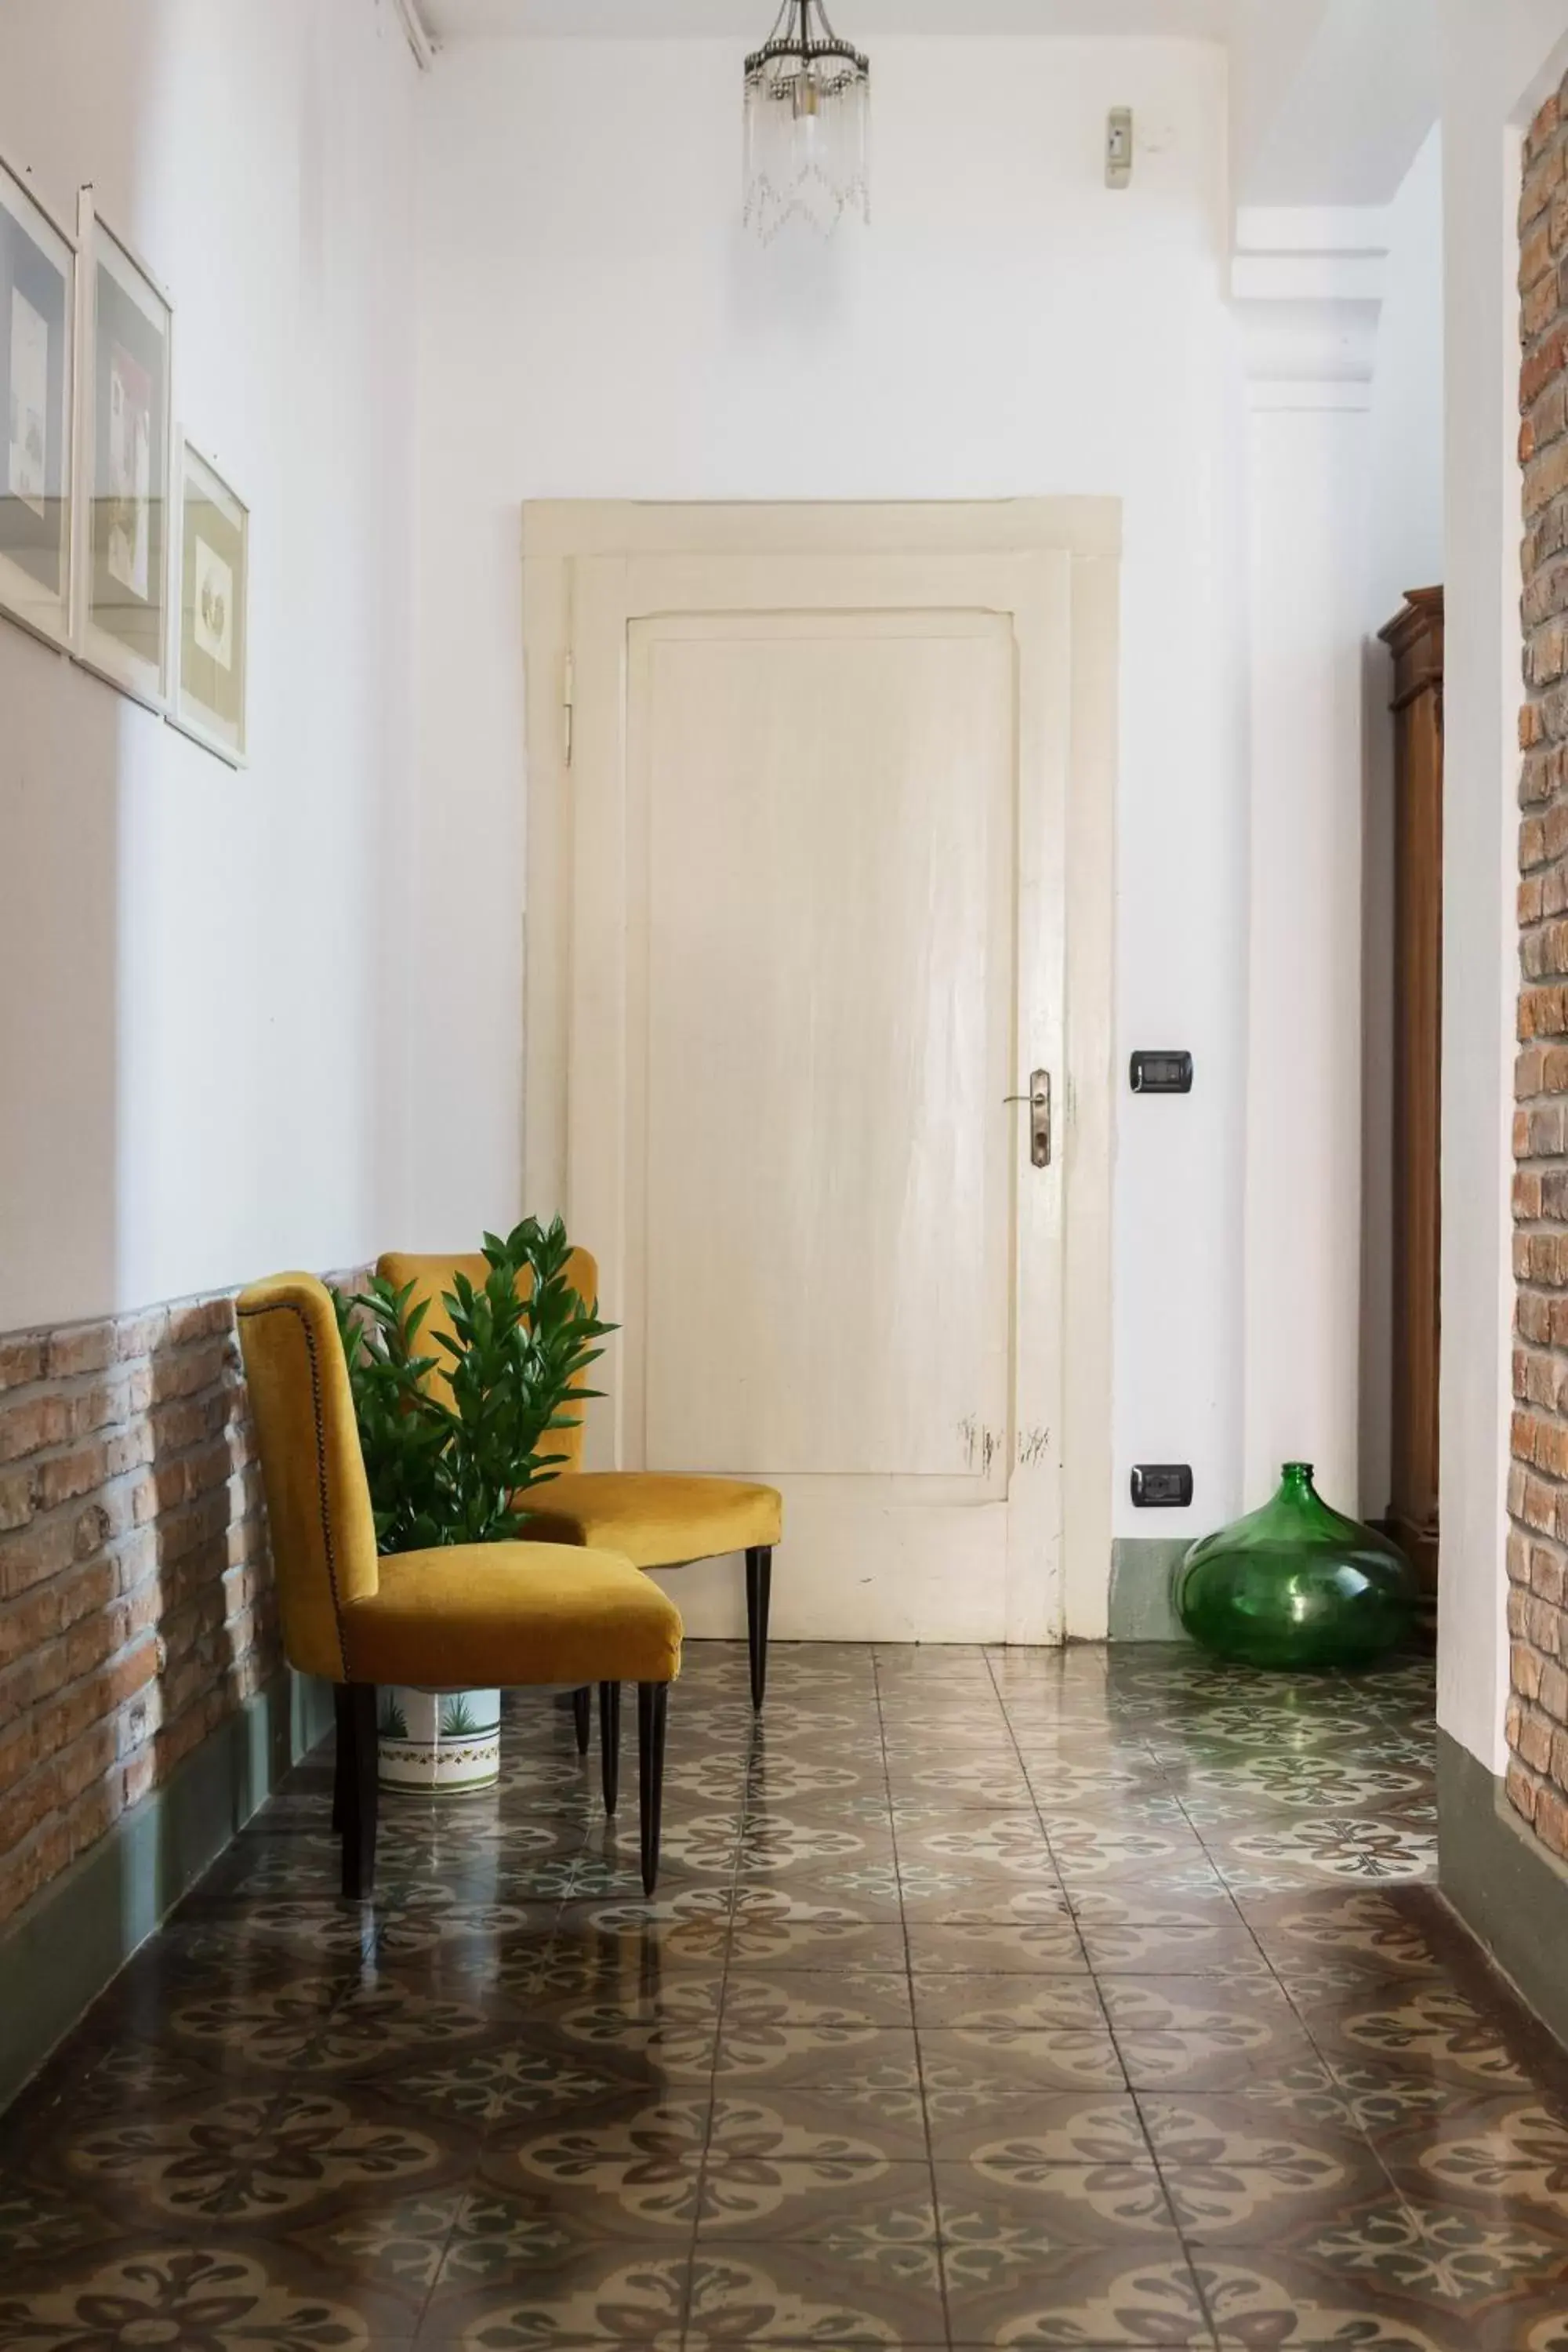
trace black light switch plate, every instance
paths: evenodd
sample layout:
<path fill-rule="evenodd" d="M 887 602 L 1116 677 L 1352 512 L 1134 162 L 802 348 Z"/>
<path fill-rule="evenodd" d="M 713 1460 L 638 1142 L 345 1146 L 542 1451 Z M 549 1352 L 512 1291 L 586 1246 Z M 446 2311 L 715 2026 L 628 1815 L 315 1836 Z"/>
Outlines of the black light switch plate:
<path fill-rule="evenodd" d="M 1194 1065 L 1192 1054 L 1184 1049 L 1135 1051 L 1131 1057 L 1130 1077 L 1131 1091 L 1142 1093 L 1187 1094 L 1193 1090 Z"/>
<path fill-rule="evenodd" d="M 1193 1473 L 1190 1465 L 1183 1464 L 1135 1465 L 1131 1473 L 1131 1496 L 1134 1506 L 1141 1508 L 1184 1508 L 1192 1505 L 1194 1491 Z"/>

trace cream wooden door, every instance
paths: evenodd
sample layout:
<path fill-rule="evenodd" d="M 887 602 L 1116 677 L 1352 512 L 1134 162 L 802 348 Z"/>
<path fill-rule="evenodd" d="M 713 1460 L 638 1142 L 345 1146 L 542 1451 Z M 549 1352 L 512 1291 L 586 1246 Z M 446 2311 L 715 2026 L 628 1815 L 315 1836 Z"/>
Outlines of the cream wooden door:
<path fill-rule="evenodd" d="M 1062 1628 L 1067 789 L 1071 756 L 1071 560 L 1063 551 L 769 551 L 584 556 L 572 566 L 569 625 L 572 725 L 563 1199 L 572 1232 L 599 1252 L 605 1310 L 622 1324 L 590 1442 L 590 1465 L 763 1477 L 784 1491 L 786 1537 L 773 1586 L 780 1637 L 1056 1640 Z M 731 1628 L 736 1580 L 689 1570 L 672 1581 L 692 1631 Z M 1050 1165 L 1033 1165 L 1026 1090 L 1035 1068 L 1052 1073 L 1057 1129 Z"/>

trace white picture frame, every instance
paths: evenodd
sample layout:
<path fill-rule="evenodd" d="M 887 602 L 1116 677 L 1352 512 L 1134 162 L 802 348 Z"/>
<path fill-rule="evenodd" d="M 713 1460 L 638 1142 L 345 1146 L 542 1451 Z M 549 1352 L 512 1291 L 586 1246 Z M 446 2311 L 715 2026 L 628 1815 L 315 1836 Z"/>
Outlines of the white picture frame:
<path fill-rule="evenodd" d="M 163 713 L 168 699 L 173 394 L 173 307 L 165 291 L 132 250 L 98 215 L 91 186 L 80 190 L 79 214 L 77 576 L 72 654 L 82 666 L 145 707 Z"/>
<path fill-rule="evenodd" d="M 247 765 L 249 594 L 249 510 L 214 464 L 182 429 L 177 437 L 171 607 L 174 656 L 168 721 L 237 770 Z"/>
<path fill-rule="evenodd" d="M 23 174 L 0 158 L 0 614 L 61 652 L 72 642 L 79 330 L 77 242 L 35 195 Z"/>

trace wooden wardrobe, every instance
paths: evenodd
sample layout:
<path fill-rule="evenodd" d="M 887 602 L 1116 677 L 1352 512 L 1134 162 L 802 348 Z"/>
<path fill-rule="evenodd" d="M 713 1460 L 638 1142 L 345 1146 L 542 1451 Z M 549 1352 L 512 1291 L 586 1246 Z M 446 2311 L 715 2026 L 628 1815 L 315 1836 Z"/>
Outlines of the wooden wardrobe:
<path fill-rule="evenodd" d="M 1438 1570 L 1438 1446 L 1444 596 L 1439 587 L 1409 592 L 1404 608 L 1381 634 L 1394 657 L 1394 768 L 1391 1493 L 1386 1528 L 1413 1559 L 1427 1595 L 1436 1596 Z"/>

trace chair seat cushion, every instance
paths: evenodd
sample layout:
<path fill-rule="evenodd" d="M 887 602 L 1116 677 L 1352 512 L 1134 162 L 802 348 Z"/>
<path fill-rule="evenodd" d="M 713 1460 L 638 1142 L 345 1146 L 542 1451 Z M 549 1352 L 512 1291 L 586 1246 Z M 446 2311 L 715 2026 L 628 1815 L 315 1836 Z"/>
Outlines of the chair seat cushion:
<path fill-rule="evenodd" d="M 342 1624 L 350 1680 L 436 1689 L 674 1680 L 679 1671 L 682 1627 L 675 1604 L 626 1559 L 605 1549 L 565 1555 L 560 1546 L 529 1542 L 457 1547 L 390 1556 L 379 1561 L 379 1590 L 342 1609 Z"/>
<path fill-rule="evenodd" d="M 529 1535 L 543 1541 L 602 1547 L 625 1554 L 640 1569 L 668 1568 L 754 1547 L 772 1547 L 782 1540 L 782 1499 L 774 1488 L 728 1478 L 605 1472 L 562 1475 L 521 1499 L 530 1512 Z"/>

